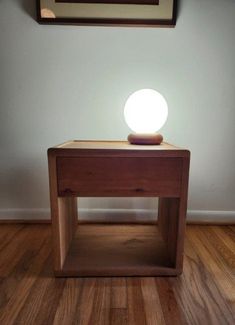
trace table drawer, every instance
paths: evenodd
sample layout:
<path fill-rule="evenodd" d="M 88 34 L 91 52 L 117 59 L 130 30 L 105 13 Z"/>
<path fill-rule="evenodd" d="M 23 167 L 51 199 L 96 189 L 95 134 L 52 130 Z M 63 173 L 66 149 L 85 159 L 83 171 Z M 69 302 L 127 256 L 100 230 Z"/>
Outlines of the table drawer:
<path fill-rule="evenodd" d="M 182 168 L 182 158 L 129 157 L 57 157 L 57 171 L 58 193 L 61 196 L 86 196 L 95 197 L 104 196 L 108 197 L 123 196 L 155 196 L 176 197 L 180 195 Z"/>

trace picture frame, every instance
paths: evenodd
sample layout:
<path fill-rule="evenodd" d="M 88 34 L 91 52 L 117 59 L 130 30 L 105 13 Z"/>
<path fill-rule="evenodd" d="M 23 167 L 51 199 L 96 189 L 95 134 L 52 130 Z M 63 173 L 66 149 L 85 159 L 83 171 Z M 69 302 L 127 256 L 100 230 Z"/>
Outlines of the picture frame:
<path fill-rule="evenodd" d="M 87 25 L 132 26 L 161 27 L 174 27 L 176 23 L 177 4 L 177 0 L 37 0 L 37 21 L 41 24 L 64 24 Z"/>

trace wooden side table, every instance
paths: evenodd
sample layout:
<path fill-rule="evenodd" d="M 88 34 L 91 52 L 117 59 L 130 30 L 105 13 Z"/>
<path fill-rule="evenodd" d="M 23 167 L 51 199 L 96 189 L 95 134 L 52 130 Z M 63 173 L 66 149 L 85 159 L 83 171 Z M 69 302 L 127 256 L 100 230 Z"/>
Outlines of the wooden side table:
<path fill-rule="evenodd" d="M 158 146 L 145 146 L 131 145 L 126 142 L 69 141 L 61 145 L 48 149 L 51 209 L 54 253 L 54 270 L 56 276 L 140 276 L 177 275 L 182 272 L 185 223 L 187 199 L 190 152 L 165 143 Z M 159 197 L 158 218 L 156 225 L 117 225 L 113 224 L 97 225 L 78 225 L 77 218 L 77 197 Z"/>

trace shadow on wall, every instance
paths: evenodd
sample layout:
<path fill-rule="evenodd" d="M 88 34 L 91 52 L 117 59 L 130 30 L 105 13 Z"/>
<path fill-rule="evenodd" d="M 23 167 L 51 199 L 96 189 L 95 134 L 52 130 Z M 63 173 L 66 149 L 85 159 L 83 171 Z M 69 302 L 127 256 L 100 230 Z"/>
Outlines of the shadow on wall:
<path fill-rule="evenodd" d="M 177 2 L 177 6 L 176 17 L 179 18 L 181 12 L 182 6 L 182 1 L 180 0 L 176 0 Z"/>
<path fill-rule="evenodd" d="M 19 2 L 23 10 L 24 11 L 32 18 L 35 20 L 36 20 L 36 0 L 20 0 Z"/>

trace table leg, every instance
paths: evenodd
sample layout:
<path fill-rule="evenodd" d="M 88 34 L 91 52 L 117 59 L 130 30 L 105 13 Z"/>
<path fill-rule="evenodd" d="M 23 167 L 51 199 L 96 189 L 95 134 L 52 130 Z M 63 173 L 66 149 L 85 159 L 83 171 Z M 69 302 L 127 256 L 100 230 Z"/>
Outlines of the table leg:
<path fill-rule="evenodd" d="M 54 267 L 55 271 L 61 271 L 70 245 L 75 233 L 77 226 L 77 199 L 72 197 L 58 197 L 56 202 L 54 203 L 54 207 L 52 210 L 52 226 L 54 245 Z"/>
<path fill-rule="evenodd" d="M 158 217 L 158 226 L 164 240 L 166 244 L 170 259 L 174 266 L 178 270 L 178 274 L 182 272 L 183 262 L 183 253 L 185 230 L 185 223 L 186 211 L 185 207 L 182 203 L 182 199 L 178 198 L 159 198 Z"/>
<path fill-rule="evenodd" d="M 70 245 L 75 233 L 77 226 L 77 197 L 58 197 L 57 188 L 56 160 L 55 156 L 48 151 L 49 172 L 50 190 L 51 215 L 52 225 L 52 230 L 54 257 L 54 269 L 55 273 L 61 271 Z"/>

